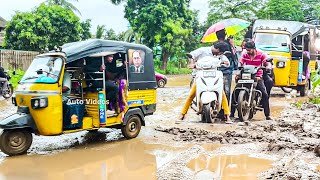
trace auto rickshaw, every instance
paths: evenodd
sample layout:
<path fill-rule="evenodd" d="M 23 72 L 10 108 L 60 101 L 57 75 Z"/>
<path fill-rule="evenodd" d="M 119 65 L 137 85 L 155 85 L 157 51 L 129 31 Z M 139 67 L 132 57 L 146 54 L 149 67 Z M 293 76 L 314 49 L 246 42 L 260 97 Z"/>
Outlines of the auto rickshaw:
<path fill-rule="evenodd" d="M 288 92 L 293 89 L 295 89 L 300 92 L 300 96 L 305 96 L 311 87 L 310 78 L 311 72 L 316 71 L 316 65 L 317 53 L 315 47 L 316 31 L 316 27 L 312 25 L 300 22 L 292 21 L 270 20 L 258 20 L 254 22 L 253 31 L 253 38 L 256 44 L 256 47 L 262 50 L 268 54 L 268 56 L 273 58 L 274 70 L 274 86 L 281 87 L 283 91 Z M 310 60 L 308 65 L 309 73 L 303 74 L 303 67 L 304 57 L 302 53 L 306 51 L 310 54 Z"/>
<path fill-rule="evenodd" d="M 117 128 L 121 129 L 123 136 L 129 139 L 134 138 L 139 134 L 141 127 L 145 125 L 144 116 L 151 115 L 156 111 L 156 90 L 157 86 L 156 82 L 152 50 L 143 45 L 115 41 L 91 39 L 85 41 L 69 43 L 52 51 L 37 56 L 33 61 L 20 81 L 12 101 L 18 107 L 16 113 L 0 121 L 0 148 L 3 153 L 10 155 L 18 155 L 26 153 L 32 143 L 32 133 L 36 135 L 53 136 L 81 131 L 85 130 L 90 131 L 96 131 L 100 128 Z M 121 74 L 118 78 L 117 84 L 119 88 L 118 98 L 119 105 L 114 104 L 111 106 L 119 106 L 119 112 L 115 112 L 106 99 L 106 95 L 109 93 L 106 89 L 106 75 L 109 75 L 107 70 L 112 68 L 123 70 L 114 76 Z M 142 67 L 143 71 L 135 72 L 128 71 L 137 64 L 135 58 L 139 54 L 138 61 Z M 64 92 L 64 84 L 68 84 L 69 78 L 71 86 L 69 93 Z M 113 55 L 113 59 L 112 63 L 105 63 L 105 57 L 109 55 Z M 102 65 L 106 66 L 101 72 Z"/>

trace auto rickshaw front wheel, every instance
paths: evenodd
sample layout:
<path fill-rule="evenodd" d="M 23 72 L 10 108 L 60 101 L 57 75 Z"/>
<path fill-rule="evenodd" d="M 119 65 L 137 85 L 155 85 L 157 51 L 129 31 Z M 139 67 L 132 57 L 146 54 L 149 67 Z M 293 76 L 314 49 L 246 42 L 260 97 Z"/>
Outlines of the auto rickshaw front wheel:
<path fill-rule="evenodd" d="M 32 143 L 32 136 L 31 132 L 26 129 L 17 129 L 13 130 L 4 130 L 0 135 L 0 150 L 4 153 L 10 156 L 25 154 L 30 147 Z"/>
<path fill-rule="evenodd" d="M 131 115 L 128 120 L 126 124 L 127 125 L 122 126 L 121 129 L 122 133 L 125 138 L 130 139 L 137 137 L 141 129 L 141 118 L 137 115 Z"/>

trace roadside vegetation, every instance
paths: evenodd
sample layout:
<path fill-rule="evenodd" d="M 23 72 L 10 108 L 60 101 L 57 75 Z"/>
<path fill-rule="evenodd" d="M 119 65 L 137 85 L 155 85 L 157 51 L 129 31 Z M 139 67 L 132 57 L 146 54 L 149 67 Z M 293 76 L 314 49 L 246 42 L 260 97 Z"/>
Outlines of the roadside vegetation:
<path fill-rule="evenodd" d="M 25 73 L 23 70 L 19 69 L 17 70 L 15 70 L 15 75 L 13 75 L 13 70 L 9 70 L 8 73 L 11 77 L 10 82 L 15 90 L 18 85 L 18 83 L 21 79 Z"/>

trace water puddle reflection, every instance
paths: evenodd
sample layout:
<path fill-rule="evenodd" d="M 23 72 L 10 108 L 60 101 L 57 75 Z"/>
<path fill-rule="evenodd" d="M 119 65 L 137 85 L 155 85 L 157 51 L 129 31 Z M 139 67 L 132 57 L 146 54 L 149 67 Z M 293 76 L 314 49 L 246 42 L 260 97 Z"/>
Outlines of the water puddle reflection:
<path fill-rule="evenodd" d="M 195 171 L 197 179 L 211 179 L 218 176 L 222 179 L 235 179 L 239 180 L 243 179 L 247 180 L 250 179 L 257 179 L 257 175 L 262 172 L 267 170 L 272 167 L 271 165 L 272 161 L 266 159 L 262 159 L 251 157 L 247 155 L 243 154 L 244 155 L 225 155 L 212 157 L 210 160 L 206 155 L 201 155 L 197 158 L 190 161 L 187 166 L 192 170 Z"/>
<path fill-rule="evenodd" d="M 48 155 L 28 155 L 6 158 L 0 165 L 0 180 L 32 180 L 36 179 L 51 180 L 67 180 L 71 179 L 84 180 L 93 179 L 91 180 L 106 179 L 110 180 L 125 179 L 156 179 L 156 171 L 158 167 L 168 162 L 183 150 L 187 149 L 183 147 L 177 148 L 163 145 L 151 144 L 146 144 L 138 139 L 131 139 L 133 140 L 119 142 L 109 143 L 102 145 L 91 145 L 77 149 L 67 150 L 69 151 Z"/>

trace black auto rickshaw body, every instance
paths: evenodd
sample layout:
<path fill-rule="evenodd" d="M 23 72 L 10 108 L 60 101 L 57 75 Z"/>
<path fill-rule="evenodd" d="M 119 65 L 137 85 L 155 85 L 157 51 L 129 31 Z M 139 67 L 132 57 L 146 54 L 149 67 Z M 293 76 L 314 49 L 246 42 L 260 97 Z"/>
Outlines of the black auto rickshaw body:
<path fill-rule="evenodd" d="M 256 20 L 253 27 L 253 38 L 256 44 L 256 47 L 266 52 L 268 56 L 273 58 L 274 69 L 273 67 L 274 75 L 274 86 L 282 88 L 285 92 L 289 92 L 289 88 L 297 89 L 300 93 L 301 96 L 305 96 L 310 88 L 310 74 L 316 70 L 316 66 L 317 54 L 315 46 L 316 34 L 316 27 L 312 25 L 305 23 L 294 21 L 270 20 Z M 307 52 L 310 56 L 307 68 L 312 72 L 303 74 L 304 63 L 306 63 L 306 56 L 302 55 Z"/>
<path fill-rule="evenodd" d="M 32 133 L 37 135 L 52 136 L 81 131 L 84 130 L 95 131 L 101 128 L 105 128 L 112 127 L 121 129 L 124 136 L 129 139 L 134 138 L 139 134 L 142 125 L 145 125 L 144 116 L 151 115 L 156 111 L 156 82 L 152 49 L 142 45 L 116 41 L 102 40 L 93 39 L 84 41 L 69 43 L 54 51 L 38 55 L 34 60 L 19 83 L 12 102 L 18 107 L 18 112 L 0 121 L 1 134 L 0 135 L 0 147 L 1 151 L 9 155 L 17 155 L 26 153 L 32 142 Z M 119 77 L 116 84 L 119 88 L 118 99 L 120 112 L 116 112 L 111 109 L 106 98 L 106 78 L 107 70 L 113 68 L 122 70 L 114 75 Z M 71 84 L 70 93 L 64 93 L 63 90 L 64 85 L 70 77 Z M 108 55 L 113 55 L 113 62 L 105 64 L 104 57 Z M 105 69 L 101 73 L 99 70 L 101 65 L 105 65 Z M 140 61 L 140 68 L 137 67 Z"/>

